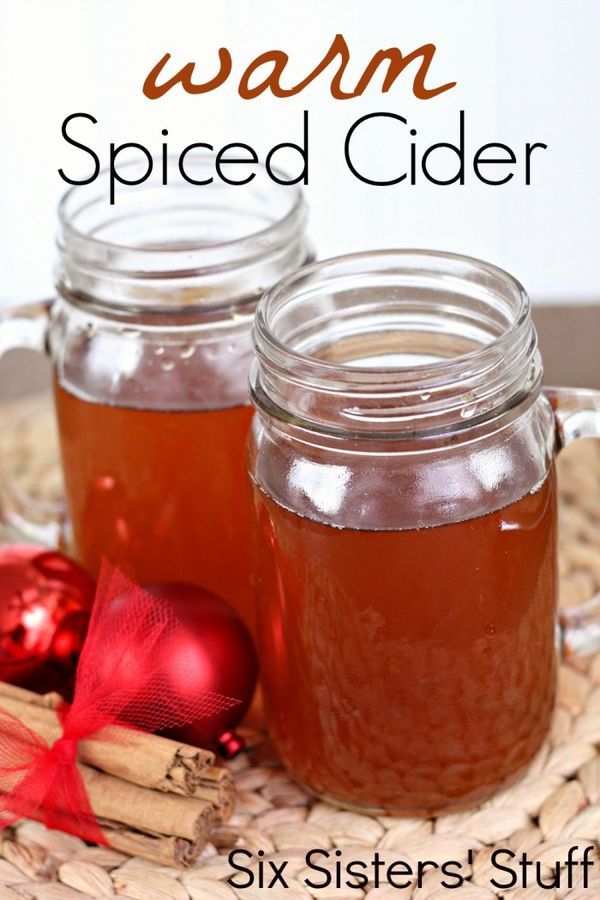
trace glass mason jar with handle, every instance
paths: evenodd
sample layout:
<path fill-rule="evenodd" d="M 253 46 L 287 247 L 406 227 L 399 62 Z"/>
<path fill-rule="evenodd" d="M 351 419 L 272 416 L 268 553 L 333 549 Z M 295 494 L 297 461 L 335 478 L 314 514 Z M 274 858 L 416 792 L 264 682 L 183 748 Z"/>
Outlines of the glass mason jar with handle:
<path fill-rule="evenodd" d="M 196 582 L 222 596 L 252 622 L 250 497 L 245 469 L 245 446 L 251 415 L 247 383 L 251 352 L 251 328 L 256 302 L 266 288 L 307 261 L 311 257 L 305 233 L 306 211 L 300 189 L 274 183 L 261 171 L 249 185 L 230 187 L 216 181 L 200 187 L 172 178 L 167 185 L 122 185 L 115 206 L 108 205 L 105 177 L 70 190 L 59 205 L 57 296 L 46 315 L 8 315 L 0 324 L 0 353 L 16 346 L 47 348 L 52 358 L 56 407 L 66 488 L 69 540 L 77 558 L 95 575 L 102 556 L 126 568 L 138 582 L 180 580 Z M 197 181 L 211 176 L 211 162 L 198 158 L 189 170 Z M 12 516 L 22 531 L 27 529 L 22 510 Z M 133 164 L 126 176 L 132 182 L 137 175 Z"/>
<path fill-rule="evenodd" d="M 426 815 L 482 800 L 516 776 L 534 756 L 547 733 L 555 697 L 557 653 L 556 492 L 554 458 L 563 443 L 581 435 L 600 435 L 600 394 L 590 391 L 541 389 L 542 367 L 527 294 L 510 275 L 484 262 L 448 254 L 417 251 L 382 251 L 338 258 L 306 267 L 270 290 L 259 304 L 255 328 L 256 359 L 251 378 L 255 416 L 250 457 L 258 538 L 258 637 L 268 722 L 278 750 L 294 775 L 317 794 L 349 807 L 393 814 Z"/>

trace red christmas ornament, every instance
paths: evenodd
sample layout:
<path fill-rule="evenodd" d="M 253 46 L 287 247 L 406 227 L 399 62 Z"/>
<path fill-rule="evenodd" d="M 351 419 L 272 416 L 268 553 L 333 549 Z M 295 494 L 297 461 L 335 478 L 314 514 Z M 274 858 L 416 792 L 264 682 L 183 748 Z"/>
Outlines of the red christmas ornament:
<path fill-rule="evenodd" d="M 13 544 L 0 546 L 0 680 L 22 685 L 41 691 L 56 689 L 68 692 L 68 686 L 73 674 L 75 660 L 81 646 L 94 596 L 94 583 L 81 567 L 60 553 L 33 545 Z"/>
<path fill-rule="evenodd" d="M 184 627 L 182 634 L 165 642 L 162 651 L 164 655 L 164 668 L 169 674 L 171 685 L 181 696 L 190 698 L 198 692 L 213 692 L 241 701 L 235 706 L 209 718 L 200 719 L 193 723 L 167 732 L 169 736 L 190 744 L 222 751 L 224 755 L 231 756 L 244 745 L 241 739 L 231 733 L 245 715 L 253 696 L 258 670 L 257 658 L 250 633 L 235 611 L 216 595 L 198 586 L 184 583 L 165 583 L 146 587 L 149 592 L 168 601 L 171 608 Z"/>

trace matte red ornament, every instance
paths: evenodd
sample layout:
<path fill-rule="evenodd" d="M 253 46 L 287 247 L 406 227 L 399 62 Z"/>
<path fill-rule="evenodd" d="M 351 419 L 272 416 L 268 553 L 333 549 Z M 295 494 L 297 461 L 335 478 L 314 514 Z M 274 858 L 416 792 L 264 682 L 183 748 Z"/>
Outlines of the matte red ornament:
<path fill-rule="evenodd" d="M 21 544 L 0 545 L 0 680 L 28 686 L 35 690 L 66 689 L 68 681 L 73 672 L 75 658 L 81 646 L 94 596 L 95 584 L 82 568 L 59 552 L 33 545 Z"/>
<path fill-rule="evenodd" d="M 163 666 L 178 694 L 191 699 L 197 692 L 212 692 L 238 699 L 239 704 L 223 710 L 215 717 L 199 719 L 193 723 L 167 731 L 171 737 L 193 745 L 219 750 L 226 745 L 229 756 L 234 745 L 239 750 L 243 744 L 238 737 L 233 742 L 231 733 L 242 720 L 250 704 L 255 689 L 258 667 L 256 654 L 250 633 L 235 611 L 216 595 L 198 586 L 185 583 L 165 583 L 145 587 L 147 591 L 166 600 L 183 627 L 181 633 L 164 643 L 160 650 L 164 655 Z M 228 738 L 224 745 L 221 739 L 225 734 Z"/>

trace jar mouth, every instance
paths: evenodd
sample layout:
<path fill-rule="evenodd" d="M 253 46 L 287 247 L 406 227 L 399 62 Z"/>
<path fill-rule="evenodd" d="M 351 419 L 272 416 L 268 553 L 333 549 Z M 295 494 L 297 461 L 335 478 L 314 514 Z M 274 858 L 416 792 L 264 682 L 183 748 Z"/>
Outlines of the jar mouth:
<path fill-rule="evenodd" d="M 401 249 L 364 252 L 335 258 L 302 268 L 267 292 L 258 306 L 255 324 L 255 345 L 259 368 L 254 374 L 258 405 L 262 399 L 318 426 L 349 428 L 359 431 L 394 430 L 418 431 L 426 427 L 470 426 L 509 404 L 515 404 L 539 377 L 539 360 L 528 295 L 518 281 L 500 268 L 474 258 L 437 251 Z"/>
<path fill-rule="evenodd" d="M 246 272 L 266 262 L 278 262 L 300 239 L 306 223 L 306 209 L 302 191 L 298 185 L 280 184 L 270 177 L 264 164 L 252 164 L 253 179 L 244 185 L 231 185 L 218 178 L 215 171 L 216 154 L 204 152 L 186 156 L 186 174 L 198 182 L 213 178 L 210 184 L 191 184 L 182 177 L 177 157 L 167 157 L 165 170 L 167 183 L 163 184 L 163 158 L 154 157 L 151 176 L 141 184 L 117 184 L 115 204 L 109 204 L 110 171 L 104 168 L 90 184 L 73 186 L 63 195 L 58 208 L 59 289 L 80 297 L 110 304 L 143 305 L 173 309 L 221 304 L 225 293 L 240 294 L 233 282 L 241 280 Z M 119 165 L 119 175 L 132 183 L 143 176 L 148 162 L 137 160 Z M 228 281 L 226 291 L 205 290 L 207 279 Z M 249 293 L 256 299 L 277 278 L 256 284 Z M 277 178 L 286 180 L 285 173 L 270 169 Z"/>

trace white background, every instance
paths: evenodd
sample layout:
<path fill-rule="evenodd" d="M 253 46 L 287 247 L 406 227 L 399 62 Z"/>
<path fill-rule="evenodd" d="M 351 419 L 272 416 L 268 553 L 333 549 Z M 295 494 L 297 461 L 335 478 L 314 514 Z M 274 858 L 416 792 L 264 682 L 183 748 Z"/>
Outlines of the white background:
<path fill-rule="evenodd" d="M 600 76 L 599 72 L 600 4 L 597 0 L 308 0 L 292 3 L 277 0 L 0 0 L 0 306 L 51 293 L 55 204 L 64 186 L 56 172 L 60 165 L 73 172 L 80 155 L 64 143 L 59 124 L 74 111 L 91 112 L 100 122 L 93 129 L 81 131 L 105 161 L 109 142 L 134 140 L 158 149 L 166 126 L 173 150 L 195 140 L 218 145 L 236 140 L 253 144 L 262 155 L 275 142 L 299 139 L 303 108 L 310 109 L 311 145 L 310 187 L 311 229 L 320 256 L 378 246 L 422 246 L 467 253 L 494 261 L 520 277 L 537 301 L 600 299 L 600 249 L 598 243 Z M 532 187 L 524 187 L 522 176 L 503 187 L 487 187 L 471 178 L 466 186 L 438 187 L 426 184 L 380 188 L 359 184 L 346 169 L 342 153 L 344 135 L 351 123 L 362 114 L 384 109 L 405 115 L 425 145 L 438 140 L 458 140 L 458 110 L 467 112 L 467 151 L 489 141 L 503 141 L 520 153 L 525 141 L 544 141 L 550 147 L 534 159 Z M 315 66 L 338 31 L 343 33 L 351 49 L 350 85 L 378 49 L 397 46 L 407 53 L 426 41 L 438 46 L 429 81 L 435 84 L 456 80 L 458 87 L 427 102 L 414 100 L 407 71 L 384 96 L 376 79 L 361 99 L 332 101 L 325 74 L 298 97 L 283 100 L 265 96 L 246 102 L 237 96 L 235 77 L 256 54 L 275 47 L 290 52 L 289 81 L 296 82 Z M 216 71 L 218 47 L 228 46 L 235 62 L 231 81 L 213 93 L 194 97 L 175 89 L 159 101 L 146 100 L 141 83 L 154 63 L 168 50 L 179 64 L 197 60 L 198 79 Z M 407 138 L 387 126 L 368 150 L 381 172 L 391 172 Z"/>

